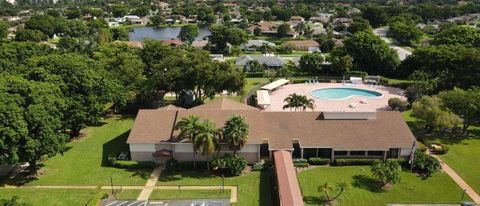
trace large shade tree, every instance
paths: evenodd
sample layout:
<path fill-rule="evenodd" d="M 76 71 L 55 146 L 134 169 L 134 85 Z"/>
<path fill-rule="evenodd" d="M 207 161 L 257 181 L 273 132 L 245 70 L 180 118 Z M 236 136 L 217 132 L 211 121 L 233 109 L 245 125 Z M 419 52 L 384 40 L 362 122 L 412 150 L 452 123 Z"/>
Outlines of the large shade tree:
<path fill-rule="evenodd" d="M 462 131 L 466 134 L 470 125 L 476 122 L 480 119 L 480 89 L 478 88 L 471 89 L 465 90 L 457 88 L 453 90 L 440 92 L 439 96 L 443 105 L 449 110 L 460 117 L 463 121 L 463 127 Z"/>
<path fill-rule="evenodd" d="M 19 76 L 5 75 L 0 77 L 0 137 L 0 164 L 18 164 L 24 162 L 28 162 L 32 173 L 36 173 L 38 162 L 45 157 L 51 157 L 64 151 L 66 137 L 62 131 L 62 120 L 64 107 L 65 107 L 63 95 L 58 85 L 52 83 L 31 81 Z"/>
<path fill-rule="evenodd" d="M 228 119 L 223 129 L 223 139 L 227 144 L 232 151 L 233 149 L 233 153 L 235 157 L 237 152 L 237 151 L 241 150 L 245 145 L 247 143 L 249 131 L 249 126 L 246 121 L 244 117 L 238 115 L 234 115 Z"/>

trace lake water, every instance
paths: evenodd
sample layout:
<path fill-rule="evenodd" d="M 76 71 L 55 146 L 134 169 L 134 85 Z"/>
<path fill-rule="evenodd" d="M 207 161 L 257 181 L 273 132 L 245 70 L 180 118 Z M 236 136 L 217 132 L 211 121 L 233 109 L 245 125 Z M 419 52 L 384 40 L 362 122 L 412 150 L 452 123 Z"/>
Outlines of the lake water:
<path fill-rule="evenodd" d="M 181 27 L 164 27 L 160 28 L 152 27 L 134 27 L 132 32 L 129 33 L 129 40 L 132 41 L 142 41 L 146 38 L 148 38 L 158 40 L 162 40 L 177 39 L 177 37 L 181 29 Z M 199 29 L 199 34 L 196 39 L 196 40 L 200 40 L 207 36 L 209 36 L 211 33 L 208 28 L 209 27 L 202 27 L 200 28 Z"/>

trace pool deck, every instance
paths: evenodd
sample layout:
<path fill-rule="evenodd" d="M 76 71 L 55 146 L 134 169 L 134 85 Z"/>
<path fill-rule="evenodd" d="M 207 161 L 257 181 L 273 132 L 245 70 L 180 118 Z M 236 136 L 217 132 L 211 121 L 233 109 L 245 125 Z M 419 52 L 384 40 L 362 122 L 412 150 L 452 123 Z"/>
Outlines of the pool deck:
<path fill-rule="evenodd" d="M 289 95 L 295 93 L 300 95 L 304 95 L 315 100 L 315 104 L 314 111 L 337 111 L 358 112 L 382 110 L 388 110 L 388 99 L 396 97 L 404 99 L 403 90 L 398 88 L 379 86 L 373 86 L 361 84 L 351 85 L 344 85 L 341 83 L 316 83 L 314 84 L 291 84 L 283 86 L 270 94 L 271 104 L 265 111 L 290 111 L 289 109 L 285 110 L 282 109 L 285 104 L 284 99 Z M 375 97 L 353 96 L 343 100 L 326 100 L 314 97 L 309 93 L 314 90 L 319 89 L 323 89 L 326 88 L 349 88 L 364 89 L 378 92 L 384 95 L 381 97 Z M 367 100 L 366 104 L 359 103 L 362 99 Z M 356 108 L 350 108 L 349 104 L 356 104 Z"/>

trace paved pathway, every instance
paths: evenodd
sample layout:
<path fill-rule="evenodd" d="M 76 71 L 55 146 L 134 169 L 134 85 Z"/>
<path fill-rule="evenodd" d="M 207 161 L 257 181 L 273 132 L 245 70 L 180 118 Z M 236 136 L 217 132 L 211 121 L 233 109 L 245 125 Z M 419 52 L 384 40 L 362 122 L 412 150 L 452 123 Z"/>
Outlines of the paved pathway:
<path fill-rule="evenodd" d="M 159 166 L 154 169 L 144 188 L 142 190 L 140 194 L 137 199 L 138 200 L 148 200 L 155 186 L 163 168 Z"/>
<path fill-rule="evenodd" d="M 480 204 L 480 195 L 476 193 L 470 185 L 469 185 L 448 165 L 436 155 L 429 152 L 429 154 L 439 160 L 441 164 L 442 168 L 463 190 L 464 188 L 466 192 L 470 197 L 476 204 Z"/>
<path fill-rule="evenodd" d="M 396 45 L 392 42 L 391 42 L 389 38 L 387 38 L 387 34 L 389 29 L 388 27 L 379 27 L 381 28 L 374 29 L 374 33 L 387 43 L 389 46 L 391 48 L 397 51 L 400 60 L 403 61 L 408 56 L 412 54 L 412 52 L 406 49 Z"/>

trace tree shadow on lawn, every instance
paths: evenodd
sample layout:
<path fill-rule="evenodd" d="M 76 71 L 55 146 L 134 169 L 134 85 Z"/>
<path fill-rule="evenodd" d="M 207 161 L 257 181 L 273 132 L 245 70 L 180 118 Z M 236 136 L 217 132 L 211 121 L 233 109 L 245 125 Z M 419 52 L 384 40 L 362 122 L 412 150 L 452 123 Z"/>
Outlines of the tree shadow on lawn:
<path fill-rule="evenodd" d="M 354 175 L 353 177 L 353 181 L 354 180 L 352 184 L 353 186 L 354 187 L 367 190 L 371 192 L 378 193 L 385 192 L 380 186 L 377 180 L 365 175 Z"/>
<path fill-rule="evenodd" d="M 129 153 L 129 148 L 127 143 L 126 142 L 128 138 L 129 134 L 131 130 L 129 130 L 125 132 L 107 142 L 103 144 L 102 155 L 102 159 L 101 166 L 104 167 L 113 167 L 108 159 L 109 155 L 112 155 L 116 157 L 122 152 L 126 152 Z M 131 177 L 141 177 L 141 178 L 146 180 L 148 179 L 150 175 L 152 170 L 150 169 L 124 169 L 118 168 L 116 169 L 127 171 L 132 173 Z"/>
<path fill-rule="evenodd" d="M 274 200 L 278 200 L 278 190 L 277 192 L 275 188 L 274 190 L 275 182 L 275 176 L 273 173 L 273 169 L 268 169 L 260 172 L 259 193 L 259 201 L 260 205 L 264 206 L 279 205 L 279 203 L 274 201 Z"/>

